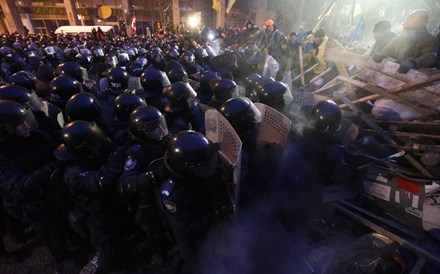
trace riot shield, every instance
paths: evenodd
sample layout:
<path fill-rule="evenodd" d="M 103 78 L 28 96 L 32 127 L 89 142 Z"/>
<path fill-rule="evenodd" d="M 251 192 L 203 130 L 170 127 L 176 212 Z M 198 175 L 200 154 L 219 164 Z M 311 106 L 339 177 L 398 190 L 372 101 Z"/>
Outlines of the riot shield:
<path fill-rule="evenodd" d="M 259 132 L 257 138 L 257 142 L 260 144 L 275 144 L 281 146 L 286 145 L 292 123 L 291 120 L 276 110 L 264 104 L 260 103 L 254 103 L 256 107 L 260 110 L 262 116 L 262 120 L 260 124 Z"/>
<path fill-rule="evenodd" d="M 220 54 L 214 57 L 210 60 L 210 64 L 214 71 L 218 71 L 224 69 L 228 70 L 228 71 L 232 72 L 236 70 L 238 66 L 237 61 L 237 57 L 235 53 L 233 52 L 228 52 Z"/>
<path fill-rule="evenodd" d="M 216 109 L 208 105 L 201 103 L 199 103 L 199 105 L 203 112 L 206 112 L 207 110 L 214 109 L 214 110 Z"/>
<path fill-rule="evenodd" d="M 227 178 L 232 178 L 233 184 L 227 188 L 235 211 L 238 205 L 239 189 L 239 185 L 241 165 L 241 157 L 242 143 L 239 137 L 233 128 L 223 115 L 221 115 L 216 109 L 208 109 L 205 113 L 205 120 L 206 136 L 211 142 L 219 144 L 219 156 L 222 166 L 226 166 L 225 171 L 232 173 L 227 175 L 231 175 Z"/>
<path fill-rule="evenodd" d="M 197 81 L 192 79 L 188 79 L 188 84 L 195 90 L 197 90 L 199 87 L 200 83 Z"/>

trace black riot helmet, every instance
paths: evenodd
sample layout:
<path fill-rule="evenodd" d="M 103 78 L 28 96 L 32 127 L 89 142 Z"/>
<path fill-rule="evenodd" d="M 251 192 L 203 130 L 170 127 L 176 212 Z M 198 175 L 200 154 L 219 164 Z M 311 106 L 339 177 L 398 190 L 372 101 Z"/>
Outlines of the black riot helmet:
<path fill-rule="evenodd" d="M 256 44 L 252 43 L 248 45 L 247 45 L 244 51 L 247 56 L 252 56 L 256 54 L 256 53 L 260 51 L 260 50 Z"/>
<path fill-rule="evenodd" d="M 169 86 L 166 90 L 165 95 L 169 101 L 169 105 L 164 109 L 168 112 L 176 112 L 188 110 L 192 108 L 192 104 L 198 94 L 194 90 L 188 83 L 182 82 L 176 82 Z"/>
<path fill-rule="evenodd" d="M 95 59 L 103 60 L 105 55 L 104 51 L 101 46 L 97 45 L 98 46 L 93 46 L 91 50 L 92 54 Z"/>
<path fill-rule="evenodd" d="M 66 62 L 59 65 L 58 66 L 55 72 L 57 76 L 64 75 L 69 76 L 75 78 L 78 82 L 83 83 L 88 77 L 86 69 L 81 66 L 78 62 Z"/>
<path fill-rule="evenodd" d="M 221 79 L 216 72 L 210 71 L 206 71 L 208 72 L 203 73 L 201 77 L 200 84 L 200 88 L 203 92 L 208 94 L 212 94 L 212 88 L 216 82 L 220 80 Z"/>
<path fill-rule="evenodd" d="M 87 159 L 95 159 L 107 156 L 106 153 L 108 153 L 111 147 L 111 142 L 102 131 L 95 123 L 81 120 L 77 120 L 66 125 L 61 131 L 62 143 L 54 152 L 54 156 L 61 161 L 73 161 Z"/>
<path fill-rule="evenodd" d="M 185 69 L 181 66 L 176 66 L 168 71 L 167 74 L 168 77 L 171 83 L 174 83 L 180 81 L 184 82 L 188 82 L 188 75 Z"/>
<path fill-rule="evenodd" d="M 138 107 L 147 105 L 144 99 L 140 97 L 137 95 L 129 93 L 124 93 L 119 95 L 118 95 L 115 100 L 114 107 L 114 113 L 117 120 L 121 122 L 128 122 L 131 112 Z"/>
<path fill-rule="evenodd" d="M 182 54 L 180 58 L 180 62 L 184 65 L 190 65 L 195 63 L 195 57 L 193 53 L 191 51 L 187 50 Z"/>
<path fill-rule="evenodd" d="M 265 85 L 271 82 L 273 82 L 276 80 L 272 77 L 268 76 L 261 76 L 256 82 L 254 88 L 254 90 L 258 93 L 262 90 Z"/>
<path fill-rule="evenodd" d="M 13 52 L 11 48 L 6 46 L 4 46 L 0 48 L 0 55 L 7 61 L 15 60 L 14 59 Z"/>
<path fill-rule="evenodd" d="M 128 74 L 124 69 L 119 67 L 114 67 L 116 68 L 111 68 L 107 75 L 107 78 L 109 86 L 108 91 L 112 94 L 117 95 L 127 91 L 129 83 L 129 78 Z"/>
<path fill-rule="evenodd" d="M 133 111 L 130 115 L 129 120 L 129 126 L 128 131 L 131 137 L 135 140 L 143 142 L 147 142 L 153 140 L 160 140 L 168 134 L 168 130 L 165 118 L 163 114 L 156 108 L 152 106 L 140 106 Z"/>
<path fill-rule="evenodd" d="M 170 49 L 167 53 L 167 55 L 166 55 L 168 59 L 174 60 L 178 60 L 180 56 L 180 55 L 177 49 L 174 48 Z"/>
<path fill-rule="evenodd" d="M 5 100 L 9 100 L 14 101 L 20 104 L 25 105 L 30 103 L 32 99 L 31 93 L 33 93 L 31 91 L 23 87 L 15 85 L 5 85 L 1 87 L 0 88 L 0 99 Z"/>
<path fill-rule="evenodd" d="M 67 101 L 66 106 L 66 111 L 69 121 L 82 120 L 92 122 L 97 120 L 101 113 L 101 108 L 97 99 L 92 93 L 86 92 L 81 92 L 74 95 Z"/>
<path fill-rule="evenodd" d="M 278 110 L 282 110 L 285 106 L 284 95 L 288 90 L 288 86 L 282 82 L 278 81 L 272 81 L 263 86 L 263 88 L 257 92 L 259 102 L 260 102 Z"/>
<path fill-rule="evenodd" d="M 32 73 L 25 71 L 21 71 L 14 74 L 9 77 L 9 82 L 13 85 L 15 85 L 23 87 L 30 90 L 35 90 L 35 86 L 37 81 L 37 79 Z"/>
<path fill-rule="evenodd" d="M 261 77 L 259 74 L 255 73 L 250 73 L 245 79 L 246 87 L 249 88 L 254 89 L 258 81 Z"/>
<path fill-rule="evenodd" d="M 183 65 L 179 62 L 176 60 L 172 59 L 168 61 L 165 69 L 165 71 L 168 75 L 168 72 L 172 70 L 174 68 L 178 67 L 182 67 Z"/>
<path fill-rule="evenodd" d="M 186 131 L 182 131 L 172 136 L 167 148 L 164 159 L 164 162 L 167 169 L 175 176 L 186 179 L 193 178 L 201 178 L 208 177 L 214 174 L 217 168 L 217 151 L 215 145 L 211 142 L 202 134 L 195 131 L 188 130 Z"/>
<path fill-rule="evenodd" d="M 163 92 L 164 88 L 171 85 L 170 81 L 165 73 L 157 69 L 152 68 L 148 68 L 142 73 L 140 81 L 142 86 L 145 91 L 153 93 L 162 94 L 163 94 Z"/>
<path fill-rule="evenodd" d="M 220 80 L 216 83 L 212 89 L 213 95 L 212 99 L 214 101 L 223 103 L 229 99 L 238 97 L 238 88 L 237 84 L 233 80 L 225 78 Z"/>
<path fill-rule="evenodd" d="M 59 107 L 63 109 L 66 103 L 73 95 L 83 91 L 82 86 L 76 79 L 69 76 L 58 76 L 50 82 L 50 88 L 51 92 L 49 96 L 49 101 L 53 103 Z"/>
<path fill-rule="evenodd" d="M 241 97 L 239 98 L 233 98 L 228 100 L 220 107 L 219 111 L 229 122 L 235 130 L 239 136 L 242 136 L 252 132 L 256 129 L 256 125 L 261 122 L 262 118 L 261 112 L 258 109 L 252 102 L 251 100 L 245 97 Z"/>
<path fill-rule="evenodd" d="M 13 128 L 15 128 L 21 124 L 26 120 L 27 112 L 25 107 L 15 101 L 7 100 L 0 99 L 0 138 L 3 138 L 7 136 Z"/>
<path fill-rule="evenodd" d="M 208 53 L 207 52 L 204 48 L 200 47 L 198 47 L 194 49 L 194 56 L 196 60 L 196 61 L 201 62 L 206 58 L 208 57 Z"/>
<path fill-rule="evenodd" d="M 324 100 L 326 101 L 321 101 L 316 104 L 311 110 L 310 114 L 310 118 L 311 126 L 317 131 L 323 133 L 330 134 L 334 134 L 338 132 L 341 128 L 341 111 L 338 105 L 334 102 L 330 100 Z"/>

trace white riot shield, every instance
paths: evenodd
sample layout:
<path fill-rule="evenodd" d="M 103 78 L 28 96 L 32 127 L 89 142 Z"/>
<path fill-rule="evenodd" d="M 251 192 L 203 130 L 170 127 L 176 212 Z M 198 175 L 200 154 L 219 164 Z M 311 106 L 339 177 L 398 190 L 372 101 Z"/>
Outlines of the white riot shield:
<path fill-rule="evenodd" d="M 239 137 L 231 125 L 224 116 L 214 109 L 208 109 L 205 113 L 205 121 L 206 137 L 214 143 L 219 144 L 219 157 L 222 162 L 233 169 L 231 169 L 232 173 L 231 176 L 233 179 L 234 184 L 232 189 L 228 188 L 231 200 L 235 208 L 237 207 L 239 194 L 239 185 L 241 165 L 241 157 L 242 143 Z"/>
<path fill-rule="evenodd" d="M 264 64 L 262 76 L 268 76 L 274 78 L 275 78 L 280 67 L 279 63 L 270 55 L 268 55 L 265 61 L 265 64 Z"/>
<path fill-rule="evenodd" d="M 130 91 L 137 90 L 142 88 L 140 80 L 140 77 L 129 77 L 128 90 Z"/>
<path fill-rule="evenodd" d="M 276 110 L 264 104 L 260 103 L 254 103 L 256 107 L 260 110 L 262 116 L 262 120 L 260 124 L 259 132 L 257 138 L 257 142 L 260 144 L 275 144 L 281 146 L 286 145 L 292 123 L 291 120 Z"/>
<path fill-rule="evenodd" d="M 215 108 L 205 104 L 201 103 L 199 103 L 199 105 L 203 112 L 206 112 L 207 110 L 214 109 L 215 111 Z"/>
<path fill-rule="evenodd" d="M 195 90 L 197 90 L 199 88 L 200 84 L 199 82 L 192 79 L 188 79 L 188 84 Z"/>

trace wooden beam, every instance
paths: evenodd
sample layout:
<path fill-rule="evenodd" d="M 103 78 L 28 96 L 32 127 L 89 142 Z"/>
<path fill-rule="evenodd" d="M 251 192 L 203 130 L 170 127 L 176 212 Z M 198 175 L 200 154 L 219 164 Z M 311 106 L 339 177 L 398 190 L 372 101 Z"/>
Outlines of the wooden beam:
<path fill-rule="evenodd" d="M 372 119 L 367 116 L 362 115 L 365 114 L 345 96 L 341 94 L 336 94 L 338 98 L 348 105 L 350 109 L 351 109 L 369 126 L 373 129 L 388 143 L 395 146 L 399 146 L 399 144 L 383 129 Z M 423 166 L 411 155 L 405 153 L 404 158 L 412 165 L 424 176 L 433 177 L 431 173 Z"/>
<path fill-rule="evenodd" d="M 389 94 L 397 94 L 401 92 L 407 91 L 415 88 L 419 88 L 427 84 L 435 81 L 440 80 L 440 73 L 438 73 L 426 79 L 423 79 L 415 82 L 411 82 L 395 88 L 391 89 L 387 91 Z M 379 98 L 382 96 L 379 94 L 375 94 L 357 99 L 352 101 L 353 104 L 364 102 L 371 100 L 374 100 Z M 341 108 L 347 106 L 345 105 L 340 105 Z"/>
<path fill-rule="evenodd" d="M 339 73 L 339 75 L 347 77 L 351 77 L 350 76 L 347 70 L 346 65 L 340 62 L 337 62 L 335 63 Z M 345 81 L 344 80 L 344 85 L 349 99 L 354 99 L 356 98 L 353 85 Z"/>
<path fill-rule="evenodd" d="M 409 139 L 407 138 L 416 139 L 428 139 L 438 141 L 440 141 L 440 135 L 424 134 L 419 133 L 397 132 L 389 132 L 388 134 L 395 137 L 400 138 Z M 370 129 L 366 129 L 360 128 L 359 131 L 362 132 L 370 134 L 376 134 L 378 133 L 374 130 Z"/>
<path fill-rule="evenodd" d="M 332 79 L 332 80 L 328 82 L 322 87 L 317 90 L 310 92 L 313 94 L 318 94 L 336 86 L 343 83 L 339 80 L 338 76 Z"/>
<path fill-rule="evenodd" d="M 382 96 L 393 100 L 399 103 L 409 107 L 413 109 L 423 115 L 430 115 L 438 112 L 426 108 L 420 107 L 414 104 L 406 99 L 396 95 L 388 93 L 387 91 L 383 89 L 378 87 L 372 86 L 363 82 L 344 76 L 340 75 L 340 77 L 339 77 L 342 81 L 347 82 L 351 84 L 360 88 L 362 88 L 374 93 L 378 94 Z"/>
<path fill-rule="evenodd" d="M 355 65 L 361 67 L 365 67 L 369 63 L 373 62 L 370 56 L 367 56 L 341 50 L 329 48 L 327 48 L 325 52 L 324 57 L 326 60 L 331 61 L 336 63 L 340 63 L 344 64 L 348 66 L 351 65 Z"/>

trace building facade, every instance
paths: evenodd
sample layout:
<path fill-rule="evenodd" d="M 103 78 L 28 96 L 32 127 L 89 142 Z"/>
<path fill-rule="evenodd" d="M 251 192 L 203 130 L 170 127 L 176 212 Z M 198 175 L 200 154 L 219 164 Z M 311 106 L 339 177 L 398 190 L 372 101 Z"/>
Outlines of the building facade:
<path fill-rule="evenodd" d="M 71 25 L 109 25 L 128 30 L 134 16 L 136 20 L 137 34 L 145 34 L 147 26 L 152 30 L 162 27 L 166 23 L 178 24 L 177 20 L 185 23 L 187 19 L 195 13 L 200 12 L 201 24 L 212 27 L 216 25 L 216 11 L 212 9 L 212 0 L 207 0 L 1 0 L 0 5 L 0 33 L 23 32 L 25 26 L 32 33 L 46 33 L 54 31 L 60 26 Z M 261 0 L 256 1 L 237 1 L 225 18 L 224 26 L 243 26 L 248 19 L 255 21 L 257 16 L 256 8 Z M 111 16 L 105 19 L 98 16 L 98 9 L 102 6 L 107 6 L 111 8 Z M 178 14 L 173 15 L 173 11 Z"/>

